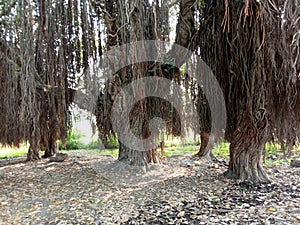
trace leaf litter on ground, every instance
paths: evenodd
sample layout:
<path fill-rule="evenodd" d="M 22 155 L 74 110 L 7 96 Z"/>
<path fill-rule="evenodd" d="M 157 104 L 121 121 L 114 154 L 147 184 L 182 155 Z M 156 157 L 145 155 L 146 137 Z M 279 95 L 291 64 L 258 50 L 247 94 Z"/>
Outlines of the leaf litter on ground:
<path fill-rule="evenodd" d="M 77 155 L 75 153 L 70 155 L 69 159 L 62 163 L 50 162 L 45 159 L 38 162 L 22 163 L 11 165 L 6 165 L 0 168 L 0 224 L 296 224 L 300 224 L 300 172 L 299 168 L 292 168 L 288 165 L 269 166 L 266 168 L 274 182 L 270 184 L 254 184 L 250 182 L 237 180 L 229 180 L 223 177 L 226 167 L 223 162 L 218 164 L 202 160 L 195 160 L 190 156 L 182 156 L 170 157 L 168 163 L 160 166 L 150 166 L 145 174 L 127 170 L 125 165 L 117 163 L 115 157 L 109 156 Z"/>

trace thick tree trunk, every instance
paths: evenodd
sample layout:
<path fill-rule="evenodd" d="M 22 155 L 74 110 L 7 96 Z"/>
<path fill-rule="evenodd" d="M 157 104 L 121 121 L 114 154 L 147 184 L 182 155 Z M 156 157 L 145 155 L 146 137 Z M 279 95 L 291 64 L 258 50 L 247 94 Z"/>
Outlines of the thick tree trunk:
<path fill-rule="evenodd" d="M 121 142 L 119 140 L 119 152 L 118 159 L 119 161 L 127 164 L 133 166 L 142 166 L 147 167 L 148 163 L 147 151 L 140 151 L 131 149 L 126 146 Z"/>
<path fill-rule="evenodd" d="M 156 20 L 153 9 L 147 1 L 136 1 L 133 6 L 131 2 L 126 6 L 124 8 L 120 1 L 116 1 L 116 5 L 107 1 L 104 8 L 105 8 L 104 19 L 108 28 L 109 38 L 107 44 L 107 49 L 122 43 L 132 42 L 138 40 L 150 40 L 160 38 L 156 36 L 160 30 L 155 22 Z M 191 50 L 196 48 L 195 40 L 194 36 L 196 32 L 195 23 L 195 0 L 184 0 L 180 2 L 180 16 L 178 22 L 175 43 Z M 159 163 L 162 161 L 162 157 L 158 154 L 155 146 L 151 147 L 144 146 L 151 151 L 137 151 L 129 148 L 119 141 L 119 161 L 135 166 L 146 166 L 150 163 Z M 131 120 L 136 124 L 131 124 L 131 128 L 136 136 L 137 138 L 145 139 L 151 136 L 146 128 L 141 129 L 137 128 L 152 119 L 150 110 L 145 103 L 138 112 L 142 115 Z M 142 65 L 139 67 L 135 67 L 130 75 L 125 76 L 121 75 L 121 79 L 124 84 L 132 82 L 132 78 L 137 79 L 149 69 L 148 66 L 144 67 Z M 187 51 L 178 53 L 177 47 L 170 50 L 170 55 L 175 58 L 175 63 L 178 67 L 184 63 L 182 55 L 187 54 Z M 130 10 L 135 9 L 131 16 L 125 17 L 119 15 L 126 15 Z M 126 26 L 121 26 L 127 23 L 131 25 L 131 29 L 127 30 Z M 171 78 L 172 74 L 172 70 L 170 73 L 166 73 L 165 77 Z M 116 40 L 117 37 L 122 37 L 119 44 Z M 119 4 L 123 7 L 115 8 Z M 116 30 L 116 26 L 120 26 L 120 29 Z M 122 134 L 126 135 L 126 132 Z"/>
<path fill-rule="evenodd" d="M 30 144 L 27 155 L 27 161 L 32 161 L 41 159 L 40 158 L 39 154 L 40 146 L 39 141 L 34 138 L 31 138 L 31 140 L 29 140 L 29 144 Z"/>
<path fill-rule="evenodd" d="M 153 148 L 147 151 L 148 150 L 139 149 L 141 150 L 132 149 L 126 146 L 120 141 L 119 142 L 119 156 L 118 160 L 127 163 L 128 165 L 137 166 L 145 166 L 147 167 L 149 163 L 161 163 L 161 157 L 158 153 L 154 143 L 153 139 L 150 144 L 145 144 L 145 149 Z M 144 123 L 144 125 L 141 131 L 138 128 L 139 123 L 134 123 L 132 129 L 136 131 L 136 135 L 142 132 L 142 134 L 136 136 L 140 136 L 142 140 L 143 139 L 149 138 L 149 127 L 147 127 Z"/>
<path fill-rule="evenodd" d="M 262 156 L 263 150 L 265 143 L 259 143 L 255 141 L 250 138 L 246 138 L 246 136 L 242 136 L 244 137 L 242 141 L 235 141 L 238 139 L 233 138 L 231 142 L 230 149 L 230 159 L 228 171 L 226 171 L 224 175 L 228 178 L 232 179 L 236 179 L 247 180 L 257 183 L 269 183 L 270 181 L 262 166 Z"/>
<path fill-rule="evenodd" d="M 199 151 L 195 156 L 212 161 L 215 161 L 216 159 L 217 158 L 213 155 L 212 150 L 214 146 L 214 143 L 209 143 L 210 133 L 203 131 L 201 131 L 200 135 L 201 139 L 201 143 Z"/>
<path fill-rule="evenodd" d="M 197 38 L 196 34 L 197 32 L 195 24 L 195 7 L 197 3 L 195 0 L 182 0 L 179 7 L 180 9 L 178 20 L 178 22 L 176 26 L 176 31 L 175 44 L 184 47 L 181 52 L 179 52 L 177 47 L 171 49 L 169 53 L 166 55 L 171 55 L 176 57 L 174 57 L 175 63 L 175 65 L 179 66 L 185 63 L 185 61 L 184 61 L 186 57 L 181 57 L 184 56 L 189 52 L 185 50 L 187 49 L 193 52 L 197 47 Z"/>

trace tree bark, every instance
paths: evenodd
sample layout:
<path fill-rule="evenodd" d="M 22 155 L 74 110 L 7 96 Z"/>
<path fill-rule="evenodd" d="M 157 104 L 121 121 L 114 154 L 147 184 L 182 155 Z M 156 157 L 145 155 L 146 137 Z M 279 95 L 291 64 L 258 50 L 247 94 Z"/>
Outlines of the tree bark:
<path fill-rule="evenodd" d="M 152 149 L 148 151 L 147 155 L 148 163 L 159 163 L 161 162 L 160 158 L 162 157 L 158 154 L 157 149 L 157 148 L 153 149 Z"/>
<path fill-rule="evenodd" d="M 29 140 L 29 142 L 30 144 L 27 155 L 27 161 L 30 161 L 39 160 L 40 158 L 39 154 L 40 146 L 38 139 L 37 139 L 33 137 Z"/>
<path fill-rule="evenodd" d="M 120 140 L 119 142 L 119 151 L 118 160 L 132 166 L 138 166 L 147 167 L 148 164 L 147 151 L 139 151 L 131 149 L 123 144 Z"/>
<path fill-rule="evenodd" d="M 147 123 L 145 123 L 145 119 L 143 114 L 140 113 L 136 115 L 139 117 L 133 119 L 135 122 L 131 124 L 131 128 L 134 133 L 135 133 L 137 137 L 140 137 L 140 139 L 144 140 L 150 137 L 148 141 L 144 143 L 144 149 L 140 149 L 138 150 L 129 148 L 131 147 L 125 146 L 119 139 L 119 156 L 118 160 L 127 163 L 128 165 L 137 166 L 143 166 L 147 167 L 149 163 L 161 163 L 161 156 L 158 154 L 154 139 L 158 134 L 155 135 L 151 137 L 150 136 L 150 132 Z M 143 124 L 142 128 L 138 128 L 141 123 L 143 123 Z M 142 121 L 144 122 L 136 122 L 138 121 Z M 129 137 L 124 137 L 127 138 L 131 138 Z M 126 133 L 126 131 L 122 132 Z M 133 139 L 132 142 L 134 141 Z"/>
<path fill-rule="evenodd" d="M 181 0 L 179 8 L 180 8 L 178 20 L 176 27 L 176 31 L 175 44 L 184 47 L 182 50 L 184 52 L 179 52 L 177 47 L 171 49 L 169 53 L 166 55 L 170 55 L 173 56 L 175 60 L 175 64 L 179 67 L 179 66 L 184 64 L 186 58 L 181 56 L 185 56 L 189 52 L 185 50 L 187 49 L 193 52 L 197 47 L 197 41 L 198 43 L 197 34 L 197 30 L 195 24 L 195 6 L 198 2 L 194 0 Z"/>
<path fill-rule="evenodd" d="M 247 180 L 257 183 L 269 183 L 270 180 L 264 170 L 262 164 L 262 157 L 263 149 L 266 143 L 259 143 L 245 135 L 244 134 L 243 139 L 239 139 L 233 138 L 230 145 L 230 159 L 228 171 L 226 171 L 224 175 L 228 178 L 232 179 L 236 179 Z"/>
<path fill-rule="evenodd" d="M 107 50 L 116 45 L 126 43 L 130 41 L 143 40 L 150 40 L 160 38 L 153 34 L 159 31 L 153 21 L 155 21 L 152 8 L 147 1 L 138 1 L 133 5 L 131 7 L 131 2 L 125 7 L 117 0 L 115 5 L 106 0 L 104 8 L 104 18 L 109 36 L 107 43 Z M 183 0 L 180 4 L 180 15 L 178 19 L 178 24 L 176 30 L 176 38 L 175 43 L 191 50 L 196 49 L 195 38 L 196 29 L 195 26 L 195 0 Z M 119 161 L 124 162 L 130 165 L 139 166 L 147 166 L 148 163 L 160 163 L 161 159 L 160 155 L 157 153 L 157 149 L 154 147 L 149 151 L 137 151 L 125 146 L 119 139 Z M 136 128 L 147 121 L 146 120 L 151 118 L 149 110 L 147 107 L 141 107 L 144 109 L 138 112 L 145 115 L 139 115 L 133 120 L 140 121 L 130 125 L 132 125 L 131 129 L 135 131 L 135 135 L 140 138 L 143 139 L 148 137 L 147 130 Z M 140 67 L 140 68 L 135 67 L 136 71 L 132 71 L 131 76 L 120 76 L 123 83 L 127 83 L 131 82 L 131 77 L 138 78 L 148 70 L 148 67 L 144 68 Z M 178 53 L 176 46 L 166 55 L 172 55 L 175 59 L 176 66 L 182 65 L 184 63 L 182 55 L 188 52 Z M 124 18 L 119 15 L 126 14 L 125 8 L 129 6 L 130 12 L 132 7 L 134 10 L 130 17 L 124 17 L 126 19 L 120 20 Z M 122 26 L 127 18 L 127 23 L 131 25 L 131 30 L 127 30 L 126 26 Z M 172 71 L 164 76 L 172 79 Z M 121 37 L 118 44 L 116 37 Z M 119 25 L 120 29 L 116 29 L 117 25 Z M 172 70 L 178 70 L 176 67 Z"/>
<path fill-rule="evenodd" d="M 56 140 L 54 140 L 50 139 L 48 142 L 47 146 L 48 146 L 45 150 L 45 152 L 43 156 L 41 157 L 44 158 L 48 158 L 54 155 L 58 152 L 58 145 Z"/>
<path fill-rule="evenodd" d="M 209 143 L 210 133 L 203 131 L 201 131 L 200 135 L 201 139 L 201 143 L 200 148 L 198 152 L 195 156 L 199 157 L 200 158 L 206 159 L 210 161 L 215 161 L 216 159 L 216 158 L 212 152 L 213 146 L 214 148 L 214 143 Z"/>

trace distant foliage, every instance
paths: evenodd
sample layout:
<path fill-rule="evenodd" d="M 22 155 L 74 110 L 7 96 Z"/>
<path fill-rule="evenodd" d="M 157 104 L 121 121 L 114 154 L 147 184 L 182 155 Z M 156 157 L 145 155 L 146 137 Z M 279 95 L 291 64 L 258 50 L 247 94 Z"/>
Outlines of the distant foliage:
<path fill-rule="evenodd" d="M 112 149 L 119 148 L 119 145 L 117 137 L 112 136 L 108 136 L 106 139 L 106 143 L 104 145 L 106 149 Z"/>
<path fill-rule="evenodd" d="M 68 135 L 66 140 L 66 144 L 67 145 L 63 146 L 61 141 L 59 141 L 59 149 L 69 150 L 76 149 L 82 149 L 86 147 L 84 143 L 81 141 L 80 140 L 80 139 L 85 136 L 80 132 L 76 130 L 71 130 Z"/>

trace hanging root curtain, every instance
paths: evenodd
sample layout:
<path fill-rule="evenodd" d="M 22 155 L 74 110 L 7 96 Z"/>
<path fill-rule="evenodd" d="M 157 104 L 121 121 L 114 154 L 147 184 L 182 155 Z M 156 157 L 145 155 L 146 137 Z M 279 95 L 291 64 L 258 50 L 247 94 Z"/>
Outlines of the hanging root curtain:
<path fill-rule="evenodd" d="M 104 1 L 104 5 L 99 5 L 104 19 L 107 30 L 107 44 L 106 49 L 109 50 L 115 46 L 137 41 L 160 39 L 168 41 L 169 28 L 168 21 L 168 1 L 155 1 L 152 5 L 147 1 L 129 1 L 126 5 L 121 1 Z M 173 66 L 168 63 L 162 64 L 155 62 L 144 62 L 134 64 L 121 69 L 108 81 L 98 99 L 96 112 L 97 124 L 101 140 L 105 140 L 107 136 L 114 135 L 111 123 L 111 112 L 115 99 L 121 88 L 132 82 L 144 77 L 160 77 L 167 78 L 178 84 L 182 81 L 179 69 Z M 130 119 L 131 131 L 141 140 L 145 139 L 153 134 L 153 143 L 157 142 L 159 133 L 154 134 L 150 132 L 149 125 L 150 120 L 156 117 L 162 118 L 165 122 L 168 135 L 178 136 L 183 128 L 178 114 L 171 103 L 160 98 L 150 97 L 139 101 L 135 104 L 130 113 Z M 194 21 L 196 1 L 189 0 L 185 0 L 180 3 L 180 9 L 178 22 L 176 30 L 176 38 L 175 43 L 192 50 L 197 46 L 191 39 L 195 37 L 196 30 Z M 128 148 L 125 144 L 120 141 L 119 156 L 119 160 L 131 165 L 144 166 L 151 162 L 156 163 L 161 161 L 156 151 L 156 147 L 149 151 L 138 151 Z M 182 57 L 181 52 L 175 52 L 172 48 L 169 54 L 179 61 L 174 64 L 181 65 L 186 62 L 181 62 Z M 129 49 L 128 53 L 121 60 L 129 59 L 133 62 L 137 61 L 139 56 L 131 54 Z M 146 47 L 139 50 L 139 54 L 149 54 Z M 163 92 L 171 92 L 172 87 L 162 90 L 157 90 Z M 122 133 L 122 127 L 117 135 L 126 135 L 126 132 Z M 141 92 L 147 89 L 140 86 Z M 153 46 L 153 51 L 157 51 L 156 46 Z M 124 96 L 123 100 L 132 96 Z M 154 86 L 153 89 L 158 88 Z"/>
<path fill-rule="evenodd" d="M 203 59 L 213 70 L 224 92 L 228 114 L 226 137 L 230 142 L 230 164 L 226 176 L 230 178 L 246 179 L 258 182 L 265 182 L 269 180 L 262 167 L 261 156 L 265 145 L 273 132 L 278 140 L 285 139 L 292 142 L 299 134 L 299 90 L 299 20 L 300 14 L 298 1 L 289 1 L 215 1 L 205 1 L 204 16 L 200 22 L 205 29 L 201 34 L 201 50 Z"/>
<path fill-rule="evenodd" d="M 39 150 L 45 150 L 44 156 L 49 157 L 57 151 L 57 139 L 65 140 L 70 123 L 69 116 L 69 107 L 74 98 L 76 81 L 75 73 L 81 74 L 88 65 L 90 57 L 95 59 L 99 53 L 96 42 L 97 35 L 94 28 L 98 18 L 94 16 L 93 7 L 87 2 L 77 0 L 73 1 L 69 0 L 49 1 L 42 0 L 37 2 L 19 0 L 15 1 L 6 1 L 0 4 L 3 10 L 0 21 L 0 69 L 0 97 L 1 101 L 0 112 L 0 122 L 1 132 L 0 143 L 17 146 L 28 140 L 30 145 L 28 155 L 28 160 L 34 160 L 39 158 Z"/>

